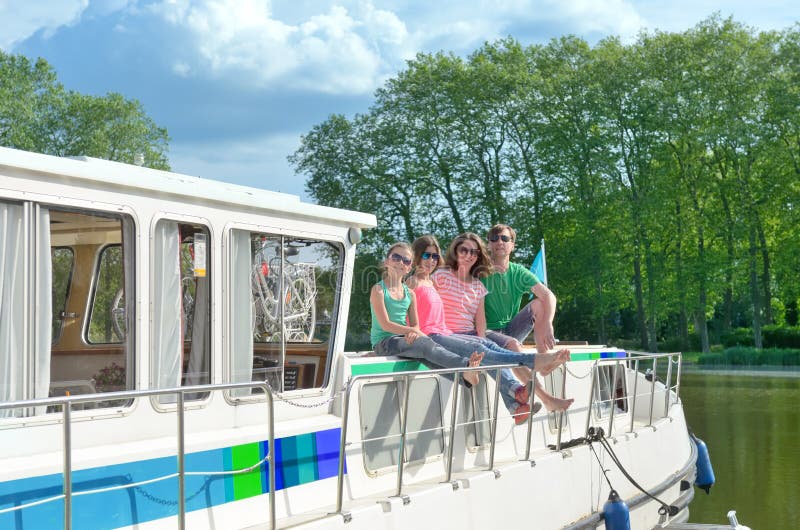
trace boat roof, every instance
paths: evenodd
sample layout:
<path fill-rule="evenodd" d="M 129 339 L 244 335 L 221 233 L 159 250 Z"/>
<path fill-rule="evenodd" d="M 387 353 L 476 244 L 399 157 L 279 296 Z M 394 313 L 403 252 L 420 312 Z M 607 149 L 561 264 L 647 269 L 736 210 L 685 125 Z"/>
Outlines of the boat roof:
<path fill-rule="evenodd" d="M 335 222 L 360 228 L 371 228 L 377 225 L 376 217 L 371 214 L 317 205 L 301 201 L 298 195 L 276 192 L 177 173 L 84 156 L 65 158 L 0 147 L 0 166 L 20 169 L 136 190 L 144 190 L 151 195 L 167 194 L 173 196 L 241 206 L 266 211 L 287 213 L 302 217 Z"/>

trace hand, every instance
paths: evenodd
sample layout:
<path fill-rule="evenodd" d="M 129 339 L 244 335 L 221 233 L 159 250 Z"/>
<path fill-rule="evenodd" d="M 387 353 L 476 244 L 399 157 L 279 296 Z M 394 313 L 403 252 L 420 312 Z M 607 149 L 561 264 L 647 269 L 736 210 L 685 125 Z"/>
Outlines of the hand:
<path fill-rule="evenodd" d="M 555 340 L 552 322 L 542 322 L 541 324 L 537 321 L 534 326 L 534 336 L 537 348 L 538 351 L 543 352 L 548 351 L 555 348 L 556 343 Z"/>
<path fill-rule="evenodd" d="M 412 328 L 412 330 L 405 334 L 405 339 L 408 345 L 413 344 L 417 338 L 425 336 L 423 332 L 417 328 Z"/>

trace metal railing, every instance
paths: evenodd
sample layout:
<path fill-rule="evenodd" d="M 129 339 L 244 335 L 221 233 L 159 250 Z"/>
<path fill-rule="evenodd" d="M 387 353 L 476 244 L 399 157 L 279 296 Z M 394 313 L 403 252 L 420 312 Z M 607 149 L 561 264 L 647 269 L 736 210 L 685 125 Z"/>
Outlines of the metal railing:
<path fill-rule="evenodd" d="M 186 529 L 185 478 L 190 476 L 232 475 L 246 473 L 268 462 L 269 498 L 269 514 L 270 528 L 276 529 L 275 487 L 274 442 L 274 404 L 273 397 L 266 382 L 237 383 L 208 385 L 199 385 L 149 390 L 138 390 L 37 399 L 4 403 L 0 403 L 0 410 L 34 407 L 62 406 L 63 461 L 62 465 L 63 487 L 61 494 L 0 510 L 0 515 L 30 507 L 60 500 L 64 500 L 64 530 L 72 530 L 72 502 L 74 497 L 137 487 L 147 484 L 177 478 L 178 482 L 178 528 L 182 530 Z M 177 472 L 140 482 L 76 492 L 72 490 L 72 404 L 116 400 L 120 401 L 163 395 L 176 395 L 177 451 Z M 254 465 L 240 470 L 206 472 L 202 471 L 186 472 L 185 467 L 185 393 L 208 392 L 261 388 L 266 398 L 269 416 L 267 421 L 269 446 L 267 455 Z"/>
<path fill-rule="evenodd" d="M 267 381 L 257 382 L 189 386 L 163 389 L 126 391 L 109 393 L 58 397 L 5 403 L 0 403 L 0 410 L 34 407 L 62 406 L 63 432 L 63 492 L 59 495 L 0 510 L 1 514 L 64 499 L 64 529 L 72 529 L 72 499 L 77 496 L 129 488 L 174 478 L 178 478 L 178 528 L 184 530 L 186 517 L 185 478 L 189 476 L 231 475 L 249 472 L 268 462 L 270 528 L 276 529 L 274 438 L 274 397 Z M 72 404 L 105 401 L 120 401 L 163 395 L 176 395 L 177 472 L 141 482 L 78 492 L 72 492 Z M 269 417 L 267 421 L 269 445 L 267 456 L 246 469 L 218 472 L 187 472 L 185 468 L 185 393 L 228 391 L 238 389 L 261 389 L 266 397 Z M 406 441 L 409 435 L 435 430 L 445 430 L 444 426 L 412 432 L 407 431 L 408 405 L 411 383 L 415 378 L 453 374 L 452 399 L 446 454 L 444 482 L 452 480 L 455 437 L 458 427 L 490 421 L 490 432 L 488 470 L 494 470 L 499 400 L 499 379 L 501 370 L 520 366 L 515 364 L 357 375 L 350 378 L 342 392 L 342 421 L 337 478 L 335 513 L 347 517 L 343 511 L 344 495 L 344 474 L 351 393 L 359 382 L 404 381 L 405 388 L 400 419 L 400 433 L 386 437 L 361 439 L 361 443 L 392 437 L 400 437 L 395 496 L 402 496 Z M 608 435 L 612 434 L 616 401 L 623 399 L 630 403 L 630 424 L 628 432 L 633 432 L 638 394 L 637 390 L 640 361 L 653 361 L 649 391 L 640 396 L 649 395 L 649 426 L 653 423 L 657 374 L 659 361 L 667 361 L 667 375 L 665 385 L 664 415 L 668 415 L 672 396 L 672 365 L 677 363 L 677 375 L 674 387 L 676 403 L 678 399 L 682 358 L 680 353 L 652 354 L 630 352 L 626 358 L 600 359 L 591 364 L 591 380 L 586 422 L 586 434 L 591 426 L 595 407 L 598 403 L 609 402 Z M 493 411 L 488 419 L 476 419 L 472 421 L 458 422 L 460 383 L 464 373 L 473 371 L 485 372 L 494 371 L 495 381 Z M 598 366 L 613 365 L 611 394 L 608 400 L 595 399 Z M 633 392 L 622 396 L 614 396 L 619 369 L 633 368 L 635 374 Z M 533 421 L 529 418 L 526 432 L 524 460 L 530 460 Z M 557 416 L 556 437 L 556 451 L 560 450 L 565 411 L 561 411 Z M 561 394 L 563 397 L 569 371 L 565 367 L 561 383 Z M 534 392 L 530 391 L 529 405 L 533 408 Z"/>
<path fill-rule="evenodd" d="M 590 427 L 593 423 L 594 410 L 598 404 L 608 403 L 609 412 L 607 422 L 606 435 L 611 436 L 613 432 L 615 415 L 618 401 L 623 400 L 630 405 L 628 410 L 630 421 L 627 432 L 633 432 L 637 405 L 640 397 L 649 396 L 648 427 L 653 425 L 655 403 L 656 385 L 658 378 L 659 361 L 666 362 L 666 378 L 663 383 L 664 400 L 663 417 L 667 416 L 672 405 L 673 389 L 675 402 L 679 401 L 680 379 L 682 364 L 682 353 L 671 353 L 655 354 L 631 351 L 626 358 L 597 359 L 592 365 L 591 378 L 585 432 L 588 437 Z M 613 373 L 610 380 L 610 395 L 608 399 L 600 399 L 595 397 L 599 367 L 613 365 Z M 619 370 L 623 369 L 623 375 L 626 367 L 632 369 L 635 376 L 633 380 L 633 392 L 628 392 L 627 382 L 623 387 L 625 395 L 617 396 L 616 392 Z M 638 388 L 641 361 L 652 361 L 652 368 L 645 376 L 650 379 L 649 391 L 641 394 L 637 394 Z M 677 365 L 675 385 L 672 385 L 673 365 Z M 559 424 L 559 441 L 556 449 L 560 451 L 560 441 L 561 427 Z"/>
<path fill-rule="evenodd" d="M 346 453 L 351 391 L 362 381 L 379 382 L 404 380 L 405 391 L 400 418 L 400 433 L 389 437 L 399 437 L 400 441 L 395 496 L 402 496 L 403 488 L 404 454 L 406 439 L 410 435 L 433 430 L 445 430 L 444 426 L 431 429 L 407 432 L 408 398 L 410 391 L 410 383 L 414 378 L 453 374 L 452 399 L 445 467 L 444 482 L 451 482 L 453 467 L 453 452 L 456 432 L 458 427 L 487 420 L 457 422 L 460 384 L 464 372 L 479 371 L 495 371 L 495 381 L 499 381 L 500 371 L 507 368 L 517 368 L 517 364 L 499 365 L 418 371 L 408 371 L 383 374 L 363 374 L 350 378 L 343 392 L 342 421 L 335 513 L 346 517 L 342 509 L 344 500 L 344 465 Z M 490 437 L 488 470 L 493 470 L 496 441 L 499 394 L 499 384 L 495 384 L 493 407 L 493 412 L 490 417 Z M 526 452 L 526 460 L 529 456 L 532 431 L 530 424 L 527 431 Z M 361 444 L 388 437 L 359 439 Z M 530 405 L 532 406 L 534 392 L 530 392 Z"/>

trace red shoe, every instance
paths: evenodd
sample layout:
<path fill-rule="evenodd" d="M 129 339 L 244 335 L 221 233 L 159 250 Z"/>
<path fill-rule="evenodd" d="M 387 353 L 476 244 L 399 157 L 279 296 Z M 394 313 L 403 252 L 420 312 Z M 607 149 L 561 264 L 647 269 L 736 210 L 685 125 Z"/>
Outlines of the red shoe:
<path fill-rule="evenodd" d="M 514 421 L 516 425 L 521 425 L 528 421 L 530 414 L 530 406 L 526 403 L 520 403 L 517 407 L 513 412 Z"/>
<path fill-rule="evenodd" d="M 529 381 L 528 383 L 517 388 L 514 398 L 519 403 L 529 403 L 530 397 L 530 393 L 532 389 L 532 383 Z"/>

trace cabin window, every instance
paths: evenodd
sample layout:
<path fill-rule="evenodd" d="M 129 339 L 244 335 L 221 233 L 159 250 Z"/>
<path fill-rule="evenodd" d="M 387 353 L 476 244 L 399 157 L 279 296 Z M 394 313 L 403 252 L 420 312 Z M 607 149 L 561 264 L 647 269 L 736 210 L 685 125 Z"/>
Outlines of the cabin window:
<path fill-rule="evenodd" d="M 397 465 L 400 444 L 402 403 L 403 395 L 401 391 L 405 385 L 398 381 L 381 382 L 362 386 L 359 398 L 365 469 L 371 472 Z M 439 384 L 436 377 L 411 379 L 408 399 L 406 433 L 407 437 L 404 456 L 405 462 L 422 461 L 442 454 L 444 449 L 441 402 Z"/>
<path fill-rule="evenodd" d="M 97 269 L 95 273 L 96 284 L 91 306 L 91 312 L 86 341 L 90 344 L 118 344 L 123 342 L 126 332 L 126 323 L 124 317 L 124 303 L 122 245 L 110 245 L 103 248 L 100 252 Z"/>
<path fill-rule="evenodd" d="M 133 338 L 127 331 L 133 321 L 132 303 L 126 302 L 124 294 L 133 290 L 133 222 L 125 215 L 50 207 L 28 202 L 18 203 L 0 202 L 0 313 L 4 316 L 0 321 L 0 401 L 11 401 L 69 394 L 104 392 L 132 388 L 133 376 L 132 366 Z M 46 413 L 44 409 L 4 411 L 0 416 L 26 416 Z M 75 405 L 75 409 L 119 406 L 119 403 L 106 402 Z"/>
<path fill-rule="evenodd" d="M 343 254 L 342 245 L 322 240 L 236 230 L 230 231 L 230 311 L 230 378 L 232 382 L 267 381 L 272 389 L 277 392 L 319 387 L 325 385 L 333 340 L 333 327 L 340 289 Z"/>
<path fill-rule="evenodd" d="M 615 414 L 626 413 L 628 409 L 625 375 L 625 366 L 621 364 L 612 365 L 608 364 L 596 366 L 596 374 L 595 389 L 594 393 L 595 413 L 598 417 L 606 417 L 610 414 L 612 406 L 616 407 Z"/>
<path fill-rule="evenodd" d="M 152 316 L 151 379 L 155 388 L 166 388 L 184 385 L 208 384 L 210 380 L 211 313 L 209 231 L 205 226 L 162 219 L 156 223 L 153 239 Z M 175 402 L 176 397 L 172 395 L 158 398 L 161 403 Z M 202 399 L 208 394 L 186 394 L 186 399 Z"/>

